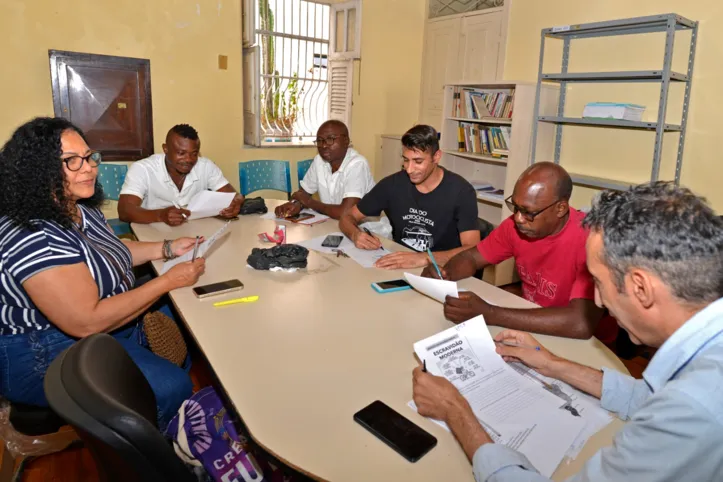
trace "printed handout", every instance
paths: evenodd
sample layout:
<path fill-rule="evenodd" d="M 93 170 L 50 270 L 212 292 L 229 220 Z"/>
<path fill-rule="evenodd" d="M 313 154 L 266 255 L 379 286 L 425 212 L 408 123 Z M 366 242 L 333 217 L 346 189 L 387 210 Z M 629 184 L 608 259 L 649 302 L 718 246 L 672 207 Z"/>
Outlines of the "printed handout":
<path fill-rule="evenodd" d="M 350 257 L 364 268 L 373 268 L 377 260 L 391 252 L 383 247 L 376 250 L 365 250 L 357 248 L 351 240 L 346 237 L 341 232 L 335 232 L 308 240 L 296 243 L 309 249 L 328 254 L 334 254 L 340 250 Z M 322 246 L 323 240 L 332 235 L 344 236 L 342 241 L 338 248 L 331 248 Z"/>
<path fill-rule="evenodd" d="M 426 362 L 427 370 L 434 375 L 446 377 L 468 401 L 478 419 L 495 442 L 503 444 L 524 454 L 542 474 L 549 477 L 555 470 L 586 425 L 584 420 L 565 409 L 566 402 L 543 388 L 541 384 L 524 376 L 511 367 L 496 353 L 494 343 L 482 315 L 413 344 L 418 358 Z"/>
<path fill-rule="evenodd" d="M 221 211 L 227 208 L 232 202 L 236 194 L 232 193 L 209 191 L 201 191 L 193 197 L 186 208 L 191 212 L 188 220 L 198 219 L 215 216 Z"/>
<path fill-rule="evenodd" d="M 226 222 L 221 228 L 203 242 L 199 244 L 197 255 L 197 257 L 204 257 L 215 243 L 216 243 L 228 228 L 230 222 Z M 164 274 L 174 266 L 182 262 L 192 261 L 193 255 L 193 249 L 183 255 L 165 262 L 162 269 L 161 274 Z"/>

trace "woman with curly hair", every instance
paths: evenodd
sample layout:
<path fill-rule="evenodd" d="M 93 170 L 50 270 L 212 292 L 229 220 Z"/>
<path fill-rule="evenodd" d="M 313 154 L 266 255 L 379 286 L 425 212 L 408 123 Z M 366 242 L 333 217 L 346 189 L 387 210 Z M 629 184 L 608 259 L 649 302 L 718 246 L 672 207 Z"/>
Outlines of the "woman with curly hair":
<path fill-rule="evenodd" d="M 104 198 L 97 176 L 102 155 L 89 149 L 82 131 L 67 120 L 58 118 L 37 118 L 18 128 L 0 152 L 0 394 L 12 402 L 48 406 L 43 390 L 43 379 L 47 368 L 54 358 L 78 339 L 95 333 L 109 332 L 120 342 L 149 381 L 157 399 L 159 424 L 162 430 L 183 401 L 191 395 L 192 383 L 183 369 L 156 355 L 142 345 L 139 323 L 140 316 L 163 295 L 174 289 L 193 285 L 204 271 L 204 259 L 176 265 L 165 274 L 135 288 L 132 267 L 157 259 L 179 256 L 193 248 L 195 239 L 185 238 L 156 243 L 121 240 L 114 235 L 99 208 Z"/>

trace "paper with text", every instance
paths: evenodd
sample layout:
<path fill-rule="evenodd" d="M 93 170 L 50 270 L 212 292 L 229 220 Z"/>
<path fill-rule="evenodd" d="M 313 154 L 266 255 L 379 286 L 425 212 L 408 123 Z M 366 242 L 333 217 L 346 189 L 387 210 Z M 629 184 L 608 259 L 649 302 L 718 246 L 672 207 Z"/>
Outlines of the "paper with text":
<path fill-rule="evenodd" d="M 451 296 L 456 298 L 459 297 L 457 283 L 452 281 L 421 277 L 408 273 L 404 273 L 404 277 L 409 284 L 417 291 L 441 303 L 445 303 L 446 296 Z"/>
<path fill-rule="evenodd" d="M 524 376 L 540 384 L 565 402 L 585 421 L 586 425 L 565 455 L 572 459 L 576 458 L 590 437 L 608 425 L 613 419 L 612 414 L 601 406 L 600 400 L 576 389 L 562 381 L 542 375 L 533 369 L 519 362 L 512 362 L 508 365 Z"/>
<path fill-rule="evenodd" d="M 357 248 L 351 240 L 346 237 L 340 232 L 335 232 L 308 240 L 296 243 L 309 249 L 328 254 L 336 254 L 336 250 L 341 250 L 364 268 L 373 268 L 377 260 L 386 255 L 391 254 L 391 252 L 383 247 L 376 250 L 365 250 Z M 321 245 L 326 237 L 333 235 L 343 236 L 344 238 L 338 248 L 333 248 L 325 247 Z"/>
<path fill-rule="evenodd" d="M 434 375 L 446 377 L 467 400 L 480 422 L 493 439 L 524 454 L 540 473 L 548 477 L 552 474 L 587 423 L 580 417 L 576 417 L 564 408 L 565 402 L 545 389 L 538 383 L 522 375 L 507 365 L 496 352 L 494 343 L 482 315 L 414 344 L 414 350 L 420 360 L 426 361 L 427 370 Z"/>
<path fill-rule="evenodd" d="M 230 222 L 226 222 L 223 226 L 210 237 L 206 239 L 203 243 L 200 243 L 198 248 L 197 257 L 204 257 L 211 248 L 225 232 L 228 228 Z M 161 274 L 164 274 L 174 266 L 182 262 L 192 261 L 193 257 L 193 249 L 183 255 L 165 262 L 162 269 Z"/>
<path fill-rule="evenodd" d="M 201 191 L 192 198 L 187 207 L 191 214 L 189 220 L 204 218 L 218 215 L 220 211 L 227 208 L 231 203 L 236 195 L 235 193 L 218 192 L 205 190 Z"/>

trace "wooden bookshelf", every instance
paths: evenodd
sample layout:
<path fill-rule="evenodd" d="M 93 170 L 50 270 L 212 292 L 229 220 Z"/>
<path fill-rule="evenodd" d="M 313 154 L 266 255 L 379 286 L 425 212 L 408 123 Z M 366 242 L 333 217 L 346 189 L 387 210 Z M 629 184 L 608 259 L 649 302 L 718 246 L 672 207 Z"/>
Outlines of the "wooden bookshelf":
<path fill-rule="evenodd" d="M 442 149 L 443 153 L 449 154 L 455 156 L 463 157 L 468 159 L 475 160 L 482 162 L 499 163 L 497 164 L 507 165 L 508 157 L 494 157 L 494 156 L 468 152 L 461 152 L 448 149 Z"/>
<path fill-rule="evenodd" d="M 491 117 L 484 117 L 479 119 L 471 118 L 453 117 L 449 117 L 449 119 L 459 121 L 473 123 L 487 124 L 494 125 L 512 125 L 512 119 Z"/>
<path fill-rule="evenodd" d="M 469 180 L 484 180 L 496 187 L 504 190 L 503 199 L 478 192 L 478 216 L 496 226 L 512 214 L 504 204 L 503 200 L 512 194 L 516 180 L 529 164 L 536 84 L 531 82 L 494 81 L 479 83 L 454 83 L 445 86 L 443 114 L 440 147 L 443 152 L 442 165 L 446 168 L 461 175 Z M 512 118 L 485 117 L 480 119 L 461 118 L 452 115 L 454 88 L 465 87 L 479 89 L 490 92 L 509 91 L 514 88 L 513 112 Z M 460 122 L 482 124 L 492 126 L 509 126 L 511 130 L 508 156 L 501 157 L 469 152 L 459 152 L 457 132 Z M 483 280 L 497 286 L 511 283 L 517 280 L 513 259 L 496 266 L 487 268 L 484 273 Z M 552 159 L 554 142 L 554 124 L 540 123 L 538 127 L 537 152 L 539 157 L 543 159 L 542 153 L 546 153 Z M 557 107 L 559 89 L 553 85 L 543 85 L 541 89 L 540 115 L 555 115 Z"/>

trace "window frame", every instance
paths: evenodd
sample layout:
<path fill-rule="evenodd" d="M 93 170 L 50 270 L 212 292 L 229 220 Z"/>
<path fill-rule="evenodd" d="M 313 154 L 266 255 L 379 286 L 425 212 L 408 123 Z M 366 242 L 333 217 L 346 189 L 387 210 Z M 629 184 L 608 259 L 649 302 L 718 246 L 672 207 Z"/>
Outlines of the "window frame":
<path fill-rule="evenodd" d="M 330 41 L 329 58 L 335 60 L 357 60 L 361 58 L 361 38 L 362 16 L 362 5 L 360 0 L 350 0 L 343 3 L 331 4 L 330 21 Z M 356 10 L 355 35 L 354 50 L 348 50 L 348 14 L 349 10 Z M 344 30 L 343 34 L 344 42 L 344 50 L 340 52 L 336 52 L 337 34 L 338 36 L 336 18 L 339 12 L 344 12 Z"/>
<path fill-rule="evenodd" d="M 326 120 L 334 119 L 341 120 L 351 129 L 352 83 L 354 65 L 352 59 L 360 59 L 361 25 L 361 0 L 352 0 L 339 4 L 334 4 L 326 1 L 306 0 L 305 1 L 329 6 L 329 47 L 326 55 L 328 107 Z M 243 67 L 242 76 L 242 84 L 244 104 L 243 109 L 244 125 L 243 130 L 244 146 L 258 148 L 290 148 L 299 147 L 306 148 L 314 146 L 313 141 L 301 142 L 264 142 L 262 139 L 272 137 L 262 135 L 260 100 L 262 73 L 258 67 L 252 72 Z M 257 19 L 256 0 L 244 0 L 242 4 L 242 63 L 245 68 L 248 64 L 247 55 L 257 56 L 250 61 L 259 62 L 260 48 L 257 33 Z M 349 10 L 356 8 L 355 37 L 355 52 L 333 52 L 333 43 L 336 36 L 336 12 Z M 332 77 L 336 78 L 338 74 L 333 71 L 336 66 L 344 66 L 348 80 L 341 85 L 336 84 L 332 88 Z M 346 105 L 345 109 L 340 107 L 338 101 L 332 113 L 332 94 L 336 97 L 342 96 Z M 345 39 L 348 22 L 345 22 Z M 249 99 L 251 105 L 246 105 Z"/>

